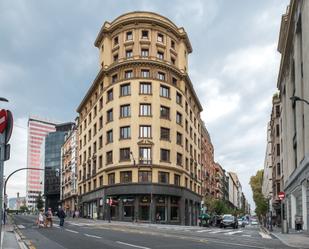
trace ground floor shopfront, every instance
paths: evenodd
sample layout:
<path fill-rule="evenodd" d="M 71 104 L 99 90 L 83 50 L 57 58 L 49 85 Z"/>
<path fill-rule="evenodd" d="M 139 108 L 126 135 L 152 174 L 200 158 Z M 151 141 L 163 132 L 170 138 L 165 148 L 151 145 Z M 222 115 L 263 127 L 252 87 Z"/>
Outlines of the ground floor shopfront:
<path fill-rule="evenodd" d="M 82 216 L 87 218 L 126 221 L 133 221 L 157 223 L 170 224 L 197 225 L 197 222 L 200 211 L 200 205 L 201 197 L 190 191 L 184 188 L 171 185 L 149 184 L 129 184 L 124 185 L 117 185 L 101 189 L 82 196 L 79 203 Z"/>
<path fill-rule="evenodd" d="M 77 200 L 77 195 L 72 195 L 62 200 L 62 207 L 66 213 L 67 216 L 72 217 L 76 210 L 77 211 L 78 211 Z"/>
<path fill-rule="evenodd" d="M 284 217 L 287 221 L 289 227 L 295 229 L 297 224 L 301 219 L 302 223 L 302 230 L 309 231 L 308 227 L 309 221 L 309 158 L 305 158 L 302 163 L 293 173 L 289 178 L 285 185 L 286 200 L 284 201 L 285 211 Z"/>

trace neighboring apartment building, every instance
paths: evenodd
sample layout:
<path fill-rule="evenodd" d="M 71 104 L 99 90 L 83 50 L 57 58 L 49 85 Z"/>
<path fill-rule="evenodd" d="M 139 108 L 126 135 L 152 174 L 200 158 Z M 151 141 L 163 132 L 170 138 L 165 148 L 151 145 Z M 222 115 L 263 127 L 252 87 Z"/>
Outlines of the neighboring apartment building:
<path fill-rule="evenodd" d="M 53 211 L 57 211 L 60 204 L 61 204 L 60 199 L 60 175 L 61 153 L 61 148 L 64 142 L 65 136 L 75 123 L 67 123 L 59 124 L 55 126 L 56 130 L 55 132 L 51 132 L 46 136 L 45 141 L 45 145 L 42 153 L 44 153 L 44 167 L 45 171 L 44 180 L 44 190 L 45 204 L 45 208 L 52 208 Z"/>
<path fill-rule="evenodd" d="M 77 174 L 78 170 L 77 169 L 78 147 L 77 148 L 78 142 L 78 138 L 77 127 L 75 124 L 65 137 L 64 143 L 61 149 L 61 177 L 60 181 L 61 185 L 61 199 L 62 205 L 67 214 L 71 216 L 74 211 L 78 210 L 77 181 Z"/>
<path fill-rule="evenodd" d="M 26 189 L 26 199 L 27 205 L 30 210 L 36 208 L 36 200 L 39 194 L 44 192 L 44 184 L 43 186 L 44 178 L 44 166 L 41 162 L 41 148 L 44 143 L 44 139 L 48 133 L 55 131 L 55 122 L 48 121 L 48 120 L 32 116 L 28 119 L 28 135 L 27 158 L 27 168 L 37 168 L 43 170 L 27 170 Z"/>
<path fill-rule="evenodd" d="M 215 197 L 215 185 L 216 181 L 214 175 L 215 177 L 214 156 L 214 150 L 209 133 L 204 123 L 202 123 L 201 144 L 201 155 L 202 175 L 203 179 L 202 194 L 204 196 L 210 196 Z"/>
<path fill-rule="evenodd" d="M 99 48 L 100 71 L 77 109 L 79 116 L 79 166 L 78 190 L 80 195 L 79 204 L 83 217 L 100 218 L 132 221 L 133 219 L 148 222 L 155 222 L 159 217 L 160 223 L 196 225 L 200 209 L 202 188 L 201 175 L 201 124 L 200 113 L 202 109 L 188 74 L 188 55 L 193 51 L 185 29 L 178 27 L 168 19 L 155 13 L 138 11 L 122 15 L 111 22 L 105 22 L 98 35 L 94 45 Z"/>
<path fill-rule="evenodd" d="M 272 211 L 273 211 L 272 215 L 277 225 L 281 224 L 281 204 L 280 200 L 278 196 L 279 192 L 283 191 L 283 176 L 280 158 L 281 152 L 281 144 L 280 113 L 281 109 L 279 92 L 273 96 L 272 103 L 272 108 L 270 124 L 271 134 L 271 139 L 272 173 Z"/>
<path fill-rule="evenodd" d="M 271 129 L 270 121 L 269 123 L 268 121 L 267 128 L 267 142 L 265 154 L 264 165 L 263 178 L 262 189 L 262 193 L 264 196 L 268 201 L 269 202 L 271 202 L 272 194 L 272 148 Z"/>
<path fill-rule="evenodd" d="M 309 5 L 309 1 L 305 0 L 291 0 L 286 12 L 282 17 L 278 46 L 278 50 L 281 54 L 281 60 L 278 78 L 277 86 L 280 91 L 282 130 L 281 136 L 282 140 L 281 161 L 284 177 L 284 190 L 286 194 L 285 205 L 286 217 L 290 227 L 295 228 L 295 217 L 300 215 L 303 219 L 303 228 L 308 231 L 309 215 L 309 202 L 308 198 L 309 194 L 308 185 L 309 177 L 309 107 L 304 101 L 293 101 L 289 98 L 296 96 L 309 102 Z"/>
<path fill-rule="evenodd" d="M 242 188 L 240 182 L 236 173 L 232 172 L 228 172 L 229 186 L 229 201 L 232 207 L 235 208 L 240 209 L 241 207 L 241 202 Z"/>
<path fill-rule="evenodd" d="M 225 172 L 221 165 L 220 164 L 216 162 L 214 165 L 215 167 L 215 186 L 215 198 L 220 200 L 224 200 L 224 190 L 225 184 L 224 180 Z"/>

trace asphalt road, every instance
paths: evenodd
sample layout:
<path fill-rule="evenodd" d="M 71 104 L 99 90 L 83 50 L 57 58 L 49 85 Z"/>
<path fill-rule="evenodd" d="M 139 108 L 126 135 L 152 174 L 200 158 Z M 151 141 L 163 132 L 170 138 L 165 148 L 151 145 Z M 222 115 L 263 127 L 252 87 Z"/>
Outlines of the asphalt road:
<path fill-rule="evenodd" d="M 233 249 L 258 248 L 256 249 L 269 248 L 277 248 L 284 249 L 289 248 L 276 239 L 261 233 L 258 227 L 247 227 L 234 230 L 234 229 L 207 228 L 163 225 L 123 223 L 117 222 L 108 223 L 103 221 L 95 221 L 82 219 L 76 220 L 66 220 L 64 228 L 60 228 L 57 224 L 52 228 L 37 228 L 35 221 L 36 217 L 32 216 L 16 215 L 14 220 L 22 234 L 31 241 L 34 248 L 41 249 L 94 249 L 98 248 L 111 249 L 132 249 L 136 248 L 145 249 L 154 249 L 158 248 L 163 249 L 199 249 L 203 248 L 212 249 Z M 58 224 L 58 218 L 53 219 Z"/>

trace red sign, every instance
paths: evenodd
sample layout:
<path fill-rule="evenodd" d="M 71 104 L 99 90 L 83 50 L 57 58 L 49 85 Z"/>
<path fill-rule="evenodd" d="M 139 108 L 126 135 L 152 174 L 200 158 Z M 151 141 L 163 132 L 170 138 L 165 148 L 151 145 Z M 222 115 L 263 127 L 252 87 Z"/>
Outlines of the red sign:
<path fill-rule="evenodd" d="M 279 199 L 282 200 L 285 198 L 285 193 L 283 192 L 279 192 L 278 195 Z"/>
<path fill-rule="evenodd" d="M 7 111 L 3 109 L 1 110 L 0 111 L 0 133 L 3 133 L 5 131 L 7 124 Z"/>
<path fill-rule="evenodd" d="M 13 116 L 10 110 L 7 110 L 7 120 L 6 135 L 5 142 L 8 143 L 11 137 L 13 128 Z"/>

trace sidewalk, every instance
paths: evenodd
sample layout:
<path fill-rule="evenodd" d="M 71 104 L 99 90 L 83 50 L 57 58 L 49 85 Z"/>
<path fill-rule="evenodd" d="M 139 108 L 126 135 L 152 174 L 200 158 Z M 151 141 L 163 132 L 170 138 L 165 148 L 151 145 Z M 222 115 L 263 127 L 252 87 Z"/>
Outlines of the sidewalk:
<path fill-rule="evenodd" d="M 1 249 L 16 249 L 27 248 L 25 247 L 24 247 L 22 242 L 18 241 L 18 239 L 19 235 L 15 233 L 14 228 L 10 219 L 8 219 L 8 224 L 2 226 L 2 239 L 1 237 L 2 243 L 2 248 L 0 248 Z"/>
<path fill-rule="evenodd" d="M 262 229 L 267 231 L 270 234 L 274 236 L 280 240 L 280 241 L 286 245 L 291 247 L 302 248 L 309 248 L 309 234 L 305 232 L 298 232 L 293 229 L 289 229 L 289 233 L 287 234 L 282 234 L 281 232 L 281 228 L 274 227 L 272 232 L 261 226 Z"/>

